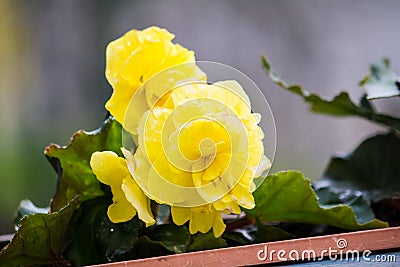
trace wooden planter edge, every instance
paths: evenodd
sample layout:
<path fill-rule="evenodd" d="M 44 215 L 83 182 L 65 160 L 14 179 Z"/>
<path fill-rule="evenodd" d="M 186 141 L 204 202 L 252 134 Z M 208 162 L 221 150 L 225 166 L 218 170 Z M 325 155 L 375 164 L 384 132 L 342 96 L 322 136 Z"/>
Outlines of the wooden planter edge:
<path fill-rule="evenodd" d="M 344 258 L 347 253 L 351 254 L 358 251 L 361 259 L 364 253 L 369 254 L 368 251 L 372 251 L 397 248 L 400 248 L 400 227 L 391 227 L 389 228 L 379 229 L 313 237 L 272 242 L 210 250 L 157 257 L 126 261 L 106 264 L 93 265 L 97 267 L 164 266 L 216 266 L 220 267 L 229 266 L 244 266 L 274 263 L 285 261 L 297 256 L 296 250 L 301 260 L 303 255 L 311 257 L 315 251 L 317 261 L 321 256 L 336 255 Z M 278 256 L 279 251 L 287 252 L 284 255 Z"/>

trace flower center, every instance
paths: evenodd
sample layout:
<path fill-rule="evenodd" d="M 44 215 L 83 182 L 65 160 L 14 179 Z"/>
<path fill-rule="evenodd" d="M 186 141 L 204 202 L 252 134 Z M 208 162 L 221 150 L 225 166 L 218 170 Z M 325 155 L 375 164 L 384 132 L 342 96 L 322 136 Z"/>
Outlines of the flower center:
<path fill-rule="evenodd" d="M 201 157 L 206 158 L 212 156 L 210 157 L 215 157 L 215 155 L 217 151 L 216 145 L 212 139 L 210 138 L 206 138 L 200 141 L 199 148 L 201 155 Z"/>
<path fill-rule="evenodd" d="M 218 154 L 226 151 L 230 151 L 230 138 L 225 128 L 219 123 L 211 118 L 201 117 L 190 121 L 184 124 L 179 131 L 178 142 L 179 151 L 184 158 L 192 163 L 191 168 L 191 172 L 199 172 L 208 168 L 215 160 Z"/>

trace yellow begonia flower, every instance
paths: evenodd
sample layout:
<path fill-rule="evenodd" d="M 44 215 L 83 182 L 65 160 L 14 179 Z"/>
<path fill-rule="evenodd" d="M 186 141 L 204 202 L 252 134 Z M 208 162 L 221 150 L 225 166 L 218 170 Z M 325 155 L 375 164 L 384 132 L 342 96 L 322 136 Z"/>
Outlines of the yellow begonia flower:
<path fill-rule="evenodd" d="M 110 205 L 107 213 L 110 220 L 114 223 L 125 222 L 133 218 L 137 213 L 139 218 L 146 223 L 146 227 L 155 223 L 150 207 L 150 201 L 135 181 L 128 170 L 126 160 L 120 157 L 115 153 L 111 151 L 104 151 L 102 152 L 96 152 L 92 154 L 90 162 L 91 167 L 98 180 L 103 183 L 110 186 L 113 196 L 113 204 Z"/>
<path fill-rule="evenodd" d="M 188 220 L 191 233 L 209 231 L 212 227 L 215 237 L 221 236 L 225 228 L 222 218 L 222 213 L 241 213 L 240 206 L 250 209 L 255 205 L 252 193 L 255 189 L 254 179 L 271 166 L 264 154 L 263 140 L 264 135 L 259 125 L 261 114 L 252 113 L 249 99 L 240 85 L 234 81 L 225 81 L 210 85 L 205 83 L 186 84 L 174 89 L 150 110 L 143 115 L 138 128 L 139 145 L 134 155 L 127 151 L 123 151 L 129 168 L 138 183 L 148 196 L 160 203 L 171 205 L 172 217 L 173 221 L 180 226 Z"/>
<path fill-rule="evenodd" d="M 196 77 L 196 79 L 204 79 L 205 74 L 195 67 L 195 61 L 194 52 L 170 41 L 175 37 L 166 30 L 153 26 L 141 31 L 135 30 L 131 30 L 121 37 L 109 43 L 106 50 L 106 78 L 113 88 L 113 94 L 106 104 L 106 108 L 125 129 L 135 134 L 137 124 L 143 113 L 153 105 L 174 83 L 187 78 Z M 164 80 L 162 75 L 152 81 L 152 84 L 147 84 L 143 91 L 138 95 L 138 100 L 133 108 L 136 109 L 131 114 L 129 125 L 125 125 L 124 120 L 127 109 L 133 97 L 139 88 L 151 77 L 157 73 L 170 67 L 189 62 L 194 63 L 184 66 L 174 73 L 165 73 L 168 77 Z"/>

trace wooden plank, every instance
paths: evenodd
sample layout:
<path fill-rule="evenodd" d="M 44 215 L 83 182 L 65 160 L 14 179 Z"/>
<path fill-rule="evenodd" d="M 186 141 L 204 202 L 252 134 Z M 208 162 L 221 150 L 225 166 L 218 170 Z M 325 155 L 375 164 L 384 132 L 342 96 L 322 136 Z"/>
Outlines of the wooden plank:
<path fill-rule="evenodd" d="M 389 228 L 330 235 L 314 237 L 282 241 L 219 249 L 203 251 L 151 258 L 141 259 L 114 263 L 94 265 L 98 267 L 118 267 L 163 266 L 215 266 L 220 267 L 229 266 L 244 266 L 283 262 L 297 257 L 297 253 L 300 259 L 307 259 L 308 254 L 312 259 L 314 252 L 317 259 L 322 258 L 321 255 L 326 256 L 331 255 L 332 259 L 336 254 L 337 259 L 350 257 L 352 253 L 359 252 L 359 257 L 363 256 L 362 252 L 366 252 L 370 251 L 396 248 L 400 248 L 400 227 Z"/>

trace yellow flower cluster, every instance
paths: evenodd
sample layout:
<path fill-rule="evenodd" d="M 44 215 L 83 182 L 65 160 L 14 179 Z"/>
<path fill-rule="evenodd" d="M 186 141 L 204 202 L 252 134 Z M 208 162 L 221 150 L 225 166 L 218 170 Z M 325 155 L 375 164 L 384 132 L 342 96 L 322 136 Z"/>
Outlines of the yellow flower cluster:
<path fill-rule="evenodd" d="M 142 31 L 132 30 L 126 33 L 125 35 L 109 44 L 106 51 L 106 78 L 112 86 L 114 90 L 113 94 L 106 104 L 106 109 L 121 123 L 123 122 L 126 110 L 130 100 L 134 95 L 137 89 L 151 77 L 158 72 L 172 66 L 188 62 L 195 62 L 194 52 L 188 50 L 177 44 L 173 44 L 171 41 L 175 36 L 164 29 L 156 27 L 151 27 Z"/>
<path fill-rule="evenodd" d="M 137 149 L 134 153 L 122 147 L 124 159 L 109 151 L 95 152 L 92 156 L 90 164 L 99 181 L 110 186 L 113 194 L 113 203 L 108 210 L 108 216 L 112 222 L 121 222 L 129 220 L 136 215 L 148 225 L 155 223 L 150 207 L 150 199 L 158 203 L 170 205 L 173 222 L 179 226 L 189 222 L 189 233 L 213 231 L 216 237 L 221 236 L 225 229 L 222 214 L 241 214 L 240 206 L 251 210 L 255 205 L 252 193 L 255 189 L 254 179 L 270 167 L 270 161 L 264 156 L 263 133 L 259 125 L 261 115 L 252 112 L 249 98 L 237 81 L 223 81 L 212 84 L 205 83 L 205 74 L 196 67 L 193 52 L 171 42 L 173 35 L 164 29 L 152 27 L 141 31 L 131 31 L 110 44 L 107 49 L 106 75 L 115 92 L 105 106 L 111 113 L 131 134 L 136 136 Z M 139 105 L 131 105 L 131 100 L 134 96 L 142 100 Z M 197 82 L 177 83 L 191 78 Z"/>

